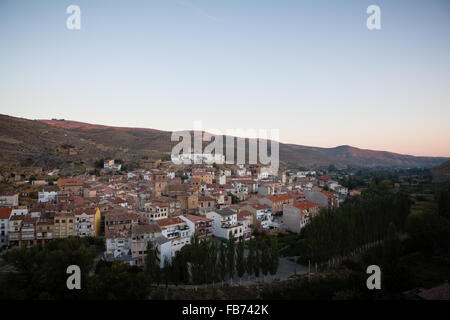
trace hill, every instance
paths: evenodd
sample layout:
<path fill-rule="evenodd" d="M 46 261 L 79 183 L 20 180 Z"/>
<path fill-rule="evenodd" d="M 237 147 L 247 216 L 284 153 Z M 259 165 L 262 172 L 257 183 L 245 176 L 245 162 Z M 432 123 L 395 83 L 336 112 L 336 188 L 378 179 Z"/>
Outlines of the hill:
<path fill-rule="evenodd" d="M 7 164 L 19 164 L 23 166 L 40 166 L 44 168 L 63 167 L 80 165 L 90 167 L 97 158 L 121 158 L 127 160 L 136 160 L 146 156 L 152 158 L 159 158 L 165 155 L 169 155 L 172 147 L 176 142 L 170 142 L 171 132 L 144 128 L 119 127 L 91 124 L 66 120 L 31 120 L 4 115 L 0 115 L 0 147 L 2 151 L 0 157 L 0 163 Z M 349 146 L 340 146 L 333 148 L 324 148 L 280 143 L 280 162 L 286 166 L 312 168 L 325 167 L 332 164 L 338 167 L 396 167 L 401 168 L 424 167 L 435 167 L 445 162 L 449 158 L 437 157 L 418 157 L 382 151 L 365 150 Z"/>

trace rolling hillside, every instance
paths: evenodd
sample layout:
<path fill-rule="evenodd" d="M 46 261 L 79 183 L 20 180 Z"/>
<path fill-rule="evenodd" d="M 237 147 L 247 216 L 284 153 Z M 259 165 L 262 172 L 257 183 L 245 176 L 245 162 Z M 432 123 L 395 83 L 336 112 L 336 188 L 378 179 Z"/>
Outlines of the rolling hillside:
<path fill-rule="evenodd" d="M 94 160 L 104 157 L 108 157 L 128 159 L 139 159 L 143 156 L 157 158 L 170 153 L 172 146 L 176 143 L 170 141 L 171 132 L 142 128 L 132 128 L 105 126 L 65 120 L 32 120 L 0 115 L 0 162 L 4 164 L 16 163 L 25 166 L 40 166 L 45 168 L 64 167 L 76 163 L 87 166 L 92 166 Z M 449 159 L 440 157 L 418 157 L 381 151 L 366 150 L 348 146 L 340 146 L 333 148 L 324 148 L 280 143 L 280 161 L 290 167 L 300 167 L 315 168 L 327 166 L 332 164 L 338 167 L 352 166 L 357 167 L 399 167 L 403 168 L 420 167 L 435 167 Z"/>

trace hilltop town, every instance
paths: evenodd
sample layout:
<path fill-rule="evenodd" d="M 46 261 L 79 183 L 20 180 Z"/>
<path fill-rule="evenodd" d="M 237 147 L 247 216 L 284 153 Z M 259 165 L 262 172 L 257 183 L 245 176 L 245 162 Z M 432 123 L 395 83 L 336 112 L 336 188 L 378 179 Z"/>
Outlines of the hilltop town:
<path fill-rule="evenodd" d="M 148 242 L 152 242 L 161 268 L 173 258 L 182 247 L 190 243 L 194 235 L 200 239 L 214 239 L 218 241 L 239 240 L 250 240 L 255 231 L 269 234 L 298 233 L 321 208 L 335 208 L 348 197 L 348 190 L 331 177 L 315 171 L 280 170 L 277 176 L 271 176 L 269 168 L 261 165 L 175 165 L 170 161 L 142 159 L 138 169 L 126 170 L 120 159 L 101 159 L 96 162 L 97 168 L 92 168 L 81 175 L 66 177 L 60 176 L 58 168 L 45 171 L 39 168 L 27 168 L 29 174 L 11 172 L 6 181 L 11 188 L 0 193 L 1 248 L 27 247 L 40 244 L 45 245 L 54 240 L 73 236 L 84 237 L 97 237 L 104 242 L 105 248 L 102 258 L 108 261 L 121 260 L 131 265 L 145 266 Z"/>

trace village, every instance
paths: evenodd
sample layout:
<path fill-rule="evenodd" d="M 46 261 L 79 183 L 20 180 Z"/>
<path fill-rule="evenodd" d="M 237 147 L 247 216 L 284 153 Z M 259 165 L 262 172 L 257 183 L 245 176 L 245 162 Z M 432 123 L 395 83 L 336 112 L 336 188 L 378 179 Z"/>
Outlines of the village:
<path fill-rule="evenodd" d="M 38 178 L 26 180 L 26 176 L 17 175 L 14 179 L 21 188 L 21 192 L 5 192 L 0 195 L 1 250 L 45 244 L 53 240 L 74 236 L 81 237 L 101 237 L 105 245 L 105 251 L 102 258 L 108 261 L 119 260 L 131 265 L 144 266 L 146 259 L 148 242 L 152 242 L 161 268 L 174 257 L 181 248 L 190 243 L 194 234 L 200 240 L 228 241 L 230 238 L 248 240 L 252 238 L 255 231 L 269 234 L 288 233 L 298 233 L 320 209 L 337 207 L 347 198 L 348 190 L 330 177 L 315 171 L 280 170 L 277 176 L 270 175 L 270 168 L 260 165 L 225 165 L 209 164 L 175 165 L 170 161 L 141 159 L 139 170 L 124 171 L 120 161 L 102 159 L 103 167 L 99 170 L 88 170 L 85 174 L 71 177 L 58 177 L 58 169 L 41 172 Z"/>

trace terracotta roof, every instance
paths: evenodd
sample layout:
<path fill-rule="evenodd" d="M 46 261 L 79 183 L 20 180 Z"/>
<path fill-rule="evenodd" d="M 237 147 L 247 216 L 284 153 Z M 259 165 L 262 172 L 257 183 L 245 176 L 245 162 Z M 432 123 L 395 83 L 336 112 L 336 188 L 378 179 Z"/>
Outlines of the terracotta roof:
<path fill-rule="evenodd" d="M 327 191 L 323 190 L 320 191 L 320 192 L 325 195 L 329 198 L 335 198 L 337 197 L 333 194 Z"/>
<path fill-rule="evenodd" d="M 293 205 L 295 207 L 301 210 L 304 210 L 309 209 L 315 207 L 319 207 L 319 204 L 313 202 L 307 201 L 304 201 L 297 203 Z"/>
<path fill-rule="evenodd" d="M 81 179 L 75 178 L 63 178 L 58 180 L 58 184 L 62 186 L 83 186 L 84 184 L 84 183 Z"/>
<path fill-rule="evenodd" d="M 13 208 L 0 208 L 0 219 L 9 219 L 11 215 L 12 209 Z"/>
<path fill-rule="evenodd" d="M 91 208 L 87 209 L 81 208 L 77 208 L 79 209 L 75 209 L 75 213 L 76 215 L 80 215 L 84 213 L 88 215 L 95 215 L 96 213 L 96 209 Z"/>
<path fill-rule="evenodd" d="M 156 223 L 152 223 L 150 224 L 140 225 L 136 225 L 132 227 L 132 232 L 133 234 L 137 234 L 144 233 L 153 232 L 158 233 L 156 232 L 161 232 L 161 230 L 158 224 Z"/>
<path fill-rule="evenodd" d="M 167 218 L 159 220 L 156 221 L 158 225 L 162 228 L 164 228 L 168 226 L 173 225 L 185 223 L 187 223 L 181 219 L 182 218 L 176 217 L 174 218 Z"/>
<path fill-rule="evenodd" d="M 286 200 L 293 199 L 293 197 L 287 194 L 282 194 L 284 195 L 272 196 L 267 196 L 266 198 L 272 201 L 273 202 Z"/>
<path fill-rule="evenodd" d="M 212 219 L 200 216 L 190 215 L 183 216 L 189 220 L 194 223 L 207 222 L 211 222 L 214 220 Z"/>

